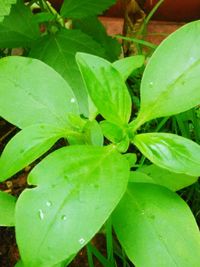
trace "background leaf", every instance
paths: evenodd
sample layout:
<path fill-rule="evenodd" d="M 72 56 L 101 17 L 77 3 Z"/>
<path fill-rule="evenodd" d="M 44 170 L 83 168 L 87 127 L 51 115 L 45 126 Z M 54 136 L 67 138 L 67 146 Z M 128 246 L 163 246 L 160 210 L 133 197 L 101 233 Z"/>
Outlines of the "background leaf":
<path fill-rule="evenodd" d="M 51 266 L 77 253 L 93 236 L 100 228 L 109 216 L 125 192 L 129 174 L 129 166 L 128 162 L 123 156 L 116 152 L 110 147 L 76 146 L 70 146 L 58 150 L 54 152 L 47 157 L 33 169 L 28 178 L 29 184 L 38 185 L 38 187 L 33 189 L 27 189 L 21 194 L 17 204 L 16 213 L 16 225 L 17 241 L 19 246 L 22 259 L 25 265 L 30 266 Z M 30 240 L 29 230 L 31 229 L 31 243 L 27 246 L 28 239 Z"/>
<path fill-rule="evenodd" d="M 30 164 L 39 157 L 50 149 L 55 142 L 59 139 L 64 136 L 64 129 L 60 129 L 50 125 L 42 124 L 36 124 L 23 129 L 10 140 L 3 151 L 0 160 L 0 182 L 10 177 Z"/>
<path fill-rule="evenodd" d="M 165 169 L 159 167 L 153 164 L 147 166 L 143 166 L 143 167 L 138 169 L 139 174 L 140 173 L 148 175 L 148 177 L 152 179 L 156 184 L 164 186 L 168 188 L 173 191 L 177 191 L 190 185 L 194 183 L 198 180 L 198 177 L 190 176 L 184 173 L 178 174 L 180 173 L 175 173 Z M 136 174 L 137 172 L 137 171 L 135 172 Z"/>
<path fill-rule="evenodd" d="M 61 11 L 61 15 L 62 15 L 68 18 L 85 18 L 94 15 L 100 14 L 105 10 L 116 2 L 116 0 L 100 0 L 102 1 L 92 0 L 65 0 L 62 6 Z"/>
<path fill-rule="evenodd" d="M 7 15 L 1 23 L 0 21 L 0 48 L 4 48 L 29 47 L 34 43 L 37 38 L 39 38 L 39 27 L 34 17 L 29 8 L 24 5 L 23 1 L 19 0 L 16 4 L 11 7 L 11 11 L 8 17 Z"/>
<path fill-rule="evenodd" d="M 91 55 L 83 53 L 77 53 L 76 59 L 91 98 L 95 105 L 98 109 L 99 113 L 107 120 L 117 125 L 122 125 L 126 124 L 129 120 L 131 112 L 131 99 L 127 88 L 121 76 L 117 70 L 112 66 L 112 64 L 105 60 L 96 56 Z"/>
<path fill-rule="evenodd" d="M 96 42 L 92 38 L 78 30 L 68 30 L 64 29 L 53 35 L 45 36 L 39 40 L 32 49 L 29 56 L 39 59 L 54 68 L 57 72 L 61 74 L 64 79 L 69 83 L 73 90 L 77 98 L 79 104 L 80 112 L 88 117 L 88 95 L 79 71 L 77 64 L 75 60 L 75 54 L 79 51 L 86 52 L 99 55 L 104 57 L 104 51 L 102 47 Z"/>
<path fill-rule="evenodd" d="M 35 59 L 20 57 L 14 56 L 16 57 L 7 57 L 0 60 L 0 107 L 0 116 L 20 128 L 23 128 L 33 124 L 42 123 L 51 124 L 62 128 L 68 125 L 67 117 L 69 113 L 78 114 L 78 106 L 74 95 L 71 89 L 67 83 L 58 73 L 48 66 L 40 61 Z"/>
<path fill-rule="evenodd" d="M 141 109 L 139 115 L 139 120 L 143 123 L 154 118 L 176 114 L 190 109 L 200 103 L 200 81 L 199 77 L 200 69 L 200 49 L 199 47 L 200 37 L 199 33 L 200 29 L 200 21 L 196 21 L 188 24 L 178 30 L 167 38 L 156 50 L 149 62 L 144 72 L 141 85 Z"/>
<path fill-rule="evenodd" d="M 117 60 L 120 55 L 121 51 L 121 46 L 118 41 L 107 34 L 105 29 L 104 27 L 97 17 L 88 17 L 86 18 L 77 20 L 73 20 L 73 27 L 80 30 L 91 37 L 103 47 L 105 51 L 105 58 L 111 62 Z"/>
<path fill-rule="evenodd" d="M 190 210 L 184 201 L 174 193 L 166 188 L 157 185 L 149 184 L 142 184 L 137 183 L 133 184 L 130 184 L 126 193 L 114 212 L 113 217 L 114 228 L 121 244 L 122 245 L 131 261 L 137 266 L 153 267 L 157 266 L 168 267 L 179 267 L 198 266 L 200 260 L 200 256 L 199 252 L 200 248 L 200 234 L 194 218 Z"/>
<path fill-rule="evenodd" d="M 179 136 L 174 134 L 160 133 L 147 133 L 145 134 L 140 134 L 135 136 L 133 142 L 144 155 L 151 161 L 155 164 L 161 167 L 173 172 L 182 173 L 193 176 L 200 176 L 200 146 L 194 142 L 188 139 Z"/>
<path fill-rule="evenodd" d="M 15 218 L 14 220 L 15 210 L 16 198 L 4 192 L 0 191 L 0 226 L 14 226 L 15 224 Z"/>
<path fill-rule="evenodd" d="M 4 17 L 8 15 L 9 15 L 11 7 L 11 5 L 16 3 L 17 0 L 0 0 L 0 22 L 3 21 Z"/>
<path fill-rule="evenodd" d="M 122 76 L 124 80 L 125 81 L 126 81 L 128 77 L 132 74 L 133 71 L 143 66 L 145 59 L 143 55 L 137 55 L 139 56 L 134 56 L 123 58 L 118 60 L 113 63 L 113 67 L 118 70 L 118 71 Z"/>

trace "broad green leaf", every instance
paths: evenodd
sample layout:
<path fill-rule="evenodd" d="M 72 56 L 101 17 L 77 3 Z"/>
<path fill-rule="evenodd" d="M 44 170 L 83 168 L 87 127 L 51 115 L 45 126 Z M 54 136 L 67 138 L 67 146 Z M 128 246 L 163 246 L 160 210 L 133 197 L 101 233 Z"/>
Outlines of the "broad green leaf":
<path fill-rule="evenodd" d="M 200 49 L 199 45 L 200 41 L 200 37 L 199 33 L 200 29 L 200 21 L 195 21 L 184 26 L 172 34 L 164 41 L 161 44 L 156 50 L 149 62 L 144 72 L 141 85 L 141 108 L 138 120 L 141 124 L 149 120 L 159 117 L 173 115 L 188 110 L 196 105 L 200 104 L 200 81 L 199 77 L 200 69 Z"/>
<path fill-rule="evenodd" d="M 57 72 L 61 74 L 63 78 L 67 81 L 73 90 L 77 98 L 79 104 L 80 112 L 88 117 L 88 96 L 75 59 L 75 54 L 80 51 L 98 55 L 100 56 L 104 56 L 104 52 L 103 48 L 90 37 L 78 30 L 70 30 L 64 29 L 53 35 L 49 35 L 45 36 L 39 40 L 32 49 L 29 56 L 39 59 L 54 68 Z"/>
<path fill-rule="evenodd" d="M 39 157 L 50 149 L 55 142 L 59 139 L 65 135 L 65 129 L 60 129 L 50 125 L 42 124 L 32 125 L 22 130 L 11 139 L 6 146 L 0 158 L 0 181 L 5 180 L 24 168 L 30 164 Z"/>
<path fill-rule="evenodd" d="M 182 173 L 193 176 L 200 176 L 200 146 L 194 142 L 188 139 L 179 136 L 174 134 L 162 133 L 148 133 L 146 134 L 140 134 L 135 136 L 133 142 L 144 155 L 152 162 L 160 167 L 167 169 L 173 172 Z"/>
<path fill-rule="evenodd" d="M 16 56 L 14 57 L 8 57 L 0 59 L 0 116 L 12 123 L 20 128 L 22 128 L 39 123 L 52 124 L 53 126 L 64 127 L 68 124 L 67 117 L 69 113 L 78 114 L 78 106 L 74 95 L 70 87 L 64 79 L 50 67 L 38 60 Z"/>
<path fill-rule="evenodd" d="M 16 229 L 17 241 L 20 251 L 21 256 L 25 266 L 31 267 L 40 266 L 44 267 L 51 266 L 77 253 L 94 235 L 108 218 L 126 190 L 127 183 L 129 175 L 129 166 L 128 161 L 111 147 L 96 147 L 83 145 L 81 146 L 71 146 L 62 148 L 54 152 L 47 157 L 33 169 L 28 178 L 29 185 L 38 185 L 36 188 L 23 191 L 18 200 L 16 210 Z M 29 242 L 30 238 L 30 228 L 31 230 L 31 242 Z"/>
<path fill-rule="evenodd" d="M 103 0 L 99 1 L 89 0 L 65 0 L 62 6 L 61 10 L 61 14 L 66 17 L 69 18 L 85 18 L 93 15 L 97 15 L 100 14 L 106 9 L 112 5 L 117 1 L 115 0 Z"/>
<path fill-rule="evenodd" d="M 15 213 L 15 209 L 16 201 L 15 197 L 12 196 L 4 192 L 0 191 L 0 226 L 13 226 L 15 225 L 15 221 L 14 217 Z"/>
<path fill-rule="evenodd" d="M 113 222 L 116 233 L 120 242 L 131 261 L 138 267 L 181 267 L 198 266 L 200 261 L 200 236 L 199 231 L 192 213 L 187 205 L 178 195 L 164 187 L 151 184 L 145 184 L 134 183 L 130 184 L 126 193 L 115 210 L 113 216 Z"/>
<path fill-rule="evenodd" d="M 121 126 L 126 124 L 129 120 L 131 112 L 131 99 L 127 88 L 121 76 L 117 70 L 112 66 L 112 64 L 105 60 L 96 56 L 91 55 L 83 53 L 77 53 L 76 58 L 77 62 L 91 98 L 98 110 L 104 118 L 110 122 Z"/>
<path fill-rule="evenodd" d="M 12 4 L 15 4 L 17 0 L 0 0 L 0 22 L 2 22 L 5 16 L 9 15 Z"/>
<path fill-rule="evenodd" d="M 144 167 L 137 169 L 139 170 L 134 173 L 140 172 L 139 173 L 145 174 L 155 183 L 166 187 L 173 191 L 177 191 L 194 183 L 198 180 L 198 177 L 190 176 L 184 173 L 178 174 L 180 173 L 175 173 L 165 169 L 159 167 L 153 164 L 148 166 L 142 166 Z"/>
<path fill-rule="evenodd" d="M 22 0 L 21 0 L 11 7 L 11 11 L 8 17 L 7 15 L 1 23 L 0 21 L 0 47 L 3 48 L 30 47 L 33 43 L 39 36 L 39 27 L 34 17 L 29 8 L 25 6 Z M 1 10 L 1 5 L 0 8 Z"/>
<path fill-rule="evenodd" d="M 144 60 L 145 60 L 144 56 L 140 55 L 136 56 L 127 57 L 122 59 L 120 59 L 116 61 L 112 64 L 114 68 L 118 70 L 118 71 L 122 76 L 124 80 L 125 81 L 126 81 L 128 77 L 132 74 L 133 71 L 139 68 L 144 64 Z"/>
<path fill-rule="evenodd" d="M 121 52 L 121 46 L 119 42 L 115 39 L 108 35 L 104 27 L 98 18 L 93 16 L 94 17 L 88 17 L 83 19 L 77 20 L 73 20 L 73 27 L 77 29 L 79 29 L 86 34 L 90 36 L 96 41 L 104 48 L 105 52 L 105 58 L 110 61 L 114 61 L 117 60 Z"/>

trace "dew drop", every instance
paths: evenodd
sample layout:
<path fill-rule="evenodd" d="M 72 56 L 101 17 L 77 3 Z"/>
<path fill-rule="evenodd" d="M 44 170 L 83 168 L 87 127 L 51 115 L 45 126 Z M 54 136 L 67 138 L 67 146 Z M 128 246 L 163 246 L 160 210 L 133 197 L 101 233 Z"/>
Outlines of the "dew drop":
<path fill-rule="evenodd" d="M 141 213 L 143 216 L 145 214 L 145 210 L 142 210 Z"/>
<path fill-rule="evenodd" d="M 194 62 L 195 60 L 195 58 L 194 57 L 190 57 L 190 62 Z"/>
<path fill-rule="evenodd" d="M 71 98 L 70 102 L 73 103 L 75 103 L 76 99 L 75 101 L 75 98 Z"/>
<path fill-rule="evenodd" d="M 42 221 L 44 218 L 44 213 L 40 208 L 39 210 L 39 217 Z"/>
<path fill-rule="evenodd" d="M 79 242 L 82 246 L 85 242 L 85 239 L 84 238 L 80 238 L 79 241 Z"/>
<path fill-rule="evenodd" d="M 62 215 L 61 219 L 64 221 L 66 221 L 67 220 L 67 216 L 66 215 Z"/>
<path fill-rule="evenodd" d="M 52 202 L 51 201 L 47 201 L 46 204 L 47 207 L 51 207 L 52 206 Z"/>
<path fill-rule="evenodd" d="M 153 86 L 153 82 L 150 82 L 149 85 L 151 88 Z"/>

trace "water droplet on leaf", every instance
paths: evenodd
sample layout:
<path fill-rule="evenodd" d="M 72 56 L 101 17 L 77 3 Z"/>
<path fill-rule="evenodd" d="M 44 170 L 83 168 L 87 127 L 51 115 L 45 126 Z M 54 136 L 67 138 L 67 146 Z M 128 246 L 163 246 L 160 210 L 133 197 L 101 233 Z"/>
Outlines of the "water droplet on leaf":
<path fill-rule="evenodd" d="M 84 238 L 80 238 L 79 241 L 79 242 L 82 246 L 85 242 L 85 239 Z"/>
<path fill-rule="evenodd" d="M 150 82 L 149 85 L 151 88 L 153 86 L 153 82 Z"/>
<path fill-rule="evenodd" d="M 51 201 L 47 201 L 46 204 L 47 207 L 51 207 L 52 206 L 52 202 Z"/>
<path fill-rule="evenodd" d="M 75 103 L 76 99 L 75 101 L 75 98 L 71 98 L 70 102 L 73 103 Z"/>
<path fill-rule="evenodd" d="M 39 210 L 39 217 L 42 221 L 44 218 L 44 213 L 40 208 Z"/>
<path fill-rule="evenodd" d="M 62 215 L 61 219 L 64 221 L 66 221 L 67 220 L 67 216 L 66 215 Z"/>

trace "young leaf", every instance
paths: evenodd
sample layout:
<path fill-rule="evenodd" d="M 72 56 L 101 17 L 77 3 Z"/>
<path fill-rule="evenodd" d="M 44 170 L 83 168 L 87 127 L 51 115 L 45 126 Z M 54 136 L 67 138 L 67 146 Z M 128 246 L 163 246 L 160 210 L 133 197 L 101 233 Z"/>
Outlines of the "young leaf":
<path fill-rule="evenodd" d="M 35 167 L 29 175 L 28 180 L 29 184 L 38 185 L 36 188 L 23 191 L 18 200 L 16 210 L 16 226 L 17 242 L 19 246 L 21 257 L 26 266 L 51 266 L 77 253 L 94 235 L 100 228 L 107 219 L 125 192 L 129 175 L 129 166 L 128 162 L 125 158 L 110 147 L 76 146 L 72 146 L 59 149 L 51 154 Z M 27 245 L 30 230 L 31 228 L 31 242 Z"/>
<path fill-rule="evenodd" d="M 171 35 L 156 49 L 147 66 L 144 73 L 141 85 L 141 108 L 138 120 L 141 124 L 149 120 L 159 117 L 173 115 L 190 109 L 200 103 L 200 81 L 199 77 L 200 69 L 200 51 L 199 47 L 200 37 L 199 33 L 200 29 L 200 21 L 196 21 L 188 24 L 181 28 Z"/>
<path fill-rule="evenodd" d="M 15 4 L 17 0 L 0 0 L 0 22 L 2 22 L 5 16 L 9 15 L 12 4 Z"/>
<path fill-rule="evenodd" d="M 0 107 L 0 116 L 1 116 L 13 124 L 21 128 L 27 127 L 27 126 L 40 123 L 51 124 L 60 128 L 66 127 L 68 124 L 67 118 L 69 113 L 78 114 L 78 106 L 74 95 L 70 87 L 64 79 L 50 67 L 38 60 L 20 57 L 14 56 L 16 57 L 7 57 L 0 60 Z"/>
<path fill-rule="evenodd" d="M 73 20 L 73 28 L 79 29 L 86 34 L 90 36 L 104 48 L 105 52 L 105 58 L 111 62 L 117 60 L 120 55 L 121 51 L 121 46 L 119 42 L 115 39 L 108 35 L 105 29 L 105 28 L 97 17 L 93 16 L 94 17 L 89 17 L 82 19 L 77 20 Z"/>
<path fill-rule="evenodd" d="M 12 196 L 4 192 L 0 191 L 0 226 L 13 226 L 15 225 L 15 221 L 14 217 L 15 213 L 15 209 L 16 201 L 15 197 Z"/>
<path fill-rule="evenodd" d="M 137 266 L 153 267 L 157 266 L 168 267 L 179 267 L 198 266 L 200 261 L 200 256 L 199 252 L 200 248 L 200 234 L 194 218 L 189 208 L 183 200 L 177 195 L 168 189 L 161 186 L 150 184 L 131 183 L 126 193 L 115 210 L 113 216 L 113 220 L 114 228 L 121 244 L 122 245 L 131 261 Z"/>
<path fill-rule="evenodd" d="M 133 142 L 144 155 L 152 162 L 160 167 L 165 168 L 173 172 L 182 173 L 193 176 L 200 176 L 200 146 L 194 142 L 188 139 L 179 136 L 174 134 L 160 133 L 148 133 L 146 134 L 140 134 L 135 136 Z"/>
<path fill-rule="evenodd" d="M 102 1 L 92 0 L 65 0 L 62 6 L 61 11 L 61 15 L 62 15 L 68 18 L 85 18 L 93 15 L 97 15 L 100 14 L 106 9 L 112 5 L 117 1 L 115 0 L 100 0 Z"/>
<path fill-rule="evenodd" d="M 112 64 L 105 60 L 96 56 L 91 55 L 83 53 L 77 53 L 76 58 L 78 64 L 83 78 L 89 92 L 91 98 L 98 110 L 104 118 L 110 122 L 121 126 L 128 123 L 130 117 L 131 111 L 131 99 L 127 88 L 121 76 L 117 70 L 112 66 Z"/>
<path fill-rule="evenodd" d="M 9 141 L 4 150 L 0 158 L 0 181 L 3 181 L 10 177 L 25 167 L 30 164 L 51 148 L 54 143 L 59 139 L 64 136 L 65 130 L 57 128 L 53 126 L 44 124 L 35 124 L 37 125 L 32 125 L 22 130 Z"/>
<path fill-rule="evenodd" d="M 119 127 L 119 126 L 109 122 L 105 120 L 100 123 L 101 129 L 102 127 L 103 134 L 107 139 L 113 143 L 115 143 L 115 144 L 120 142 L 123 138 L 124 137 L 124 133 L 123 129 Z"/>
<path fill-rule="evenodd" d="M 152 164 L 148 166 L 142 166 L 144 167 L 137 169 L 139 170 L 134 173 L 140 172 L 139 173 L 145 174 L 152 179 L 153 183 L 164 186 L 168 188 L 173 191 L 177 191 L 190 185 L 194 183 L 198 180 L 198 177 L 196 177 L 190 176 L 184 173 L 178 174 L 180 173 L 175 173 L 165 169 L 159 167 L 153 164 Z"/>
<path fill-rule="evenodd" d="M 9 15 L 5 17 L 3 21 L 0 24 L 0 47 L 3 48 L 27 47 L 30 47 L 33 43 L 39 36 L 39 27 L 34 17 L 29 8 L 25 6 L 22 0 L 18 0 L 16 4 L 11 7 L 11 11 Z"/>
<path fill-rule="evenodd" d="M 144 60 L 145 60 L 144 56 L 140 55 L 136 56 L 133 56 L 124 58 L 116 61 L 112 64 L 114 68 L 118 70 L 118 71 L 122 76 L 124 80 L 125 82 L 129 76 L 130 76 L 132 72 L 138 68 L 142 67 L 143 63 L 144 65 Z"/>
<path fill-rule="evenodd" d="M 104 49 L 96 42 L 89 36 L 85 34 L 78 30 L 68 30 L 64 29 L 53 35 L 48 35 L 43 37 L 34 44 L 36 45 L 32 48 L 29 56 L 35 58 L 39 59 L 54 68 L 57 72 L 61 74 L 64 79 L 69 83 L 75 94 L 79 104 L 81 114 L 82 112 L 88 118 L 88 96 L 75 59 L 75 55 L 77 51 L 85 52 L 98 55 L 104 57 Z"/>

